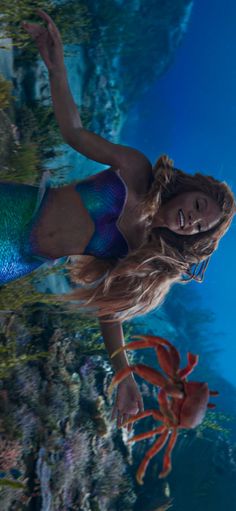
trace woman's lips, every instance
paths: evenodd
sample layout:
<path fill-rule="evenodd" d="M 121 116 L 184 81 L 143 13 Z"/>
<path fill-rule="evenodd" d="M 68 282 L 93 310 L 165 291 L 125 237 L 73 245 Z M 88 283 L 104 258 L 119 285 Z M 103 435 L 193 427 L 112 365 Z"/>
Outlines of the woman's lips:
<path fill-rule="evenodd" d="M 179 209 L 178 214 L 179 225 L 181 229 L 183 229 L 185 225 L 185 219 L 184 214 L 182 210 L 183 209 Z"/>

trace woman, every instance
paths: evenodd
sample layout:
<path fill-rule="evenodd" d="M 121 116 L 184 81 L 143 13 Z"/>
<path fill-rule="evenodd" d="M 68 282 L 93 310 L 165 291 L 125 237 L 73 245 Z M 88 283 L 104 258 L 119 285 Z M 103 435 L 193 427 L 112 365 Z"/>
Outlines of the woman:
<path fill-rule="evenodd" d="M 30 214 L 31 222 L 25 222 L 19 252 L 22 259 L 23 273 L 27 273 L 46 259 L 54 260 L 64 256 L 86 255 L 91 257 L 82 258 L 67 265 L 73 283 L 88 285 L 77 287 L 70 295 L 62 296 L 61 300 L 83 300 L 87 306 L 94 307 L 100 320 L 101 328 L 107 350 L 110 356 L 123 342 L 122 321 L 148 311 L 159 305 L 174 282 L 180 282 L 188 278 L 197 278 L 192 269 L 194 265 L 202 264 L 201 269 L 202 275 L 209 257 L 217 247 L 220 239 L 229 227 L 235 212 L 235 201 L 232 193 L 226 184 L 198 174 L 191 176 L 172 168 L 172 162 L 165 156 L 161 157 L 153 167 L 145 155 L 135 149 L 112 143 L 83 128 L 78 110 L 71 95 L 68 85 L 60 34 L 51 17 L 39 9 L 38 14 L 47 23 L 47 27 L 23 22 L 22 26 L 33 38 L 48 69 L 54 110 L 64 140 L 76 150 L 91 159 L 111 167 L 87 179 L 61 188 L 46 188 L 36 202 L 37 187 L 15 188 L 19 207 L 27 203 L 25 218 Z M 119 385 L 113 415 L 117 415 L 118 426 L 132 414 L 136 414 L 143 409 L 142 399 L 132 375 Z M 121 353 L 112 359 L 115 372 L 129 364 L 125 353 Z M 30 195 L 26 201 L 19 200 L 23 193 Z M 26 262 L 33 267 L 25 268 Z M 10 270 L 8 266 L 7 274 L 9 279 Z"/>

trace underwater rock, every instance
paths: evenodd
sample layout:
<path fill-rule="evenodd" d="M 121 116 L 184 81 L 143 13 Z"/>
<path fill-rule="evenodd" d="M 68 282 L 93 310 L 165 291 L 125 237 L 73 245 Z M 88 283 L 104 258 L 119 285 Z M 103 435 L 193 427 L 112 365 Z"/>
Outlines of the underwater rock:
<path fill-rule="evenodd" d="M 86 79 L 82 93 L 81 104 L 86 106 L 93 114 L 89 128 L 98 132 L 103 136 L 114 141 L 118 142 L 127 113 L 136 100 L 150 87 L 153 82 L 165 72 L 173 60 L 176 49 L 181 43 L 187 28 L 193 5 L 193 0 L 184 0 L 174 3 L 151 0 L 148 3 L 144 0 L 126 0 L 124 7 L 124 2 L 108 1 L 110 2 L 99 1 L 95 3 L 91 0 L 86 1 L 94 26 L 94 37 L 93 33 L 88 44 L 83 46 Z"/>

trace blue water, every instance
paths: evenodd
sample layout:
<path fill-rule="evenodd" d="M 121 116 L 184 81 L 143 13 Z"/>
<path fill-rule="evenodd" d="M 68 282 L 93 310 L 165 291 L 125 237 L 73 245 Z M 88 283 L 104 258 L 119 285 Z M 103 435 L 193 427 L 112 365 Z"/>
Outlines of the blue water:
<path fill-rule="evenodd" d="M 223 2 L 211 0 L 207 1 L 200 0 L 194 4 L 186 35 L 180 48 L 176 51 L 175 60 L 169 69 L 150 89 L 135 106 L 130 114 L 130 119 L 123 132 L 123 141 L 141 150 L 154 161 L 159 153 L 167 153 L 174 161 L 176 167 L 191 172 L 200 171 L 226 181 L 236 192 L 235 153 L 236 119 L 236 104 L 235 99 L 236 81 L 235 58 L 236 36 L 235 30 L 236 14 L 236 3 L 232 0 L 227 1 L 227 10 Z M 236 223 L 234 219 L 233 225 L 221 242 L 208 267 L 203 285 L 189 284 L 194 295 L 196 287 L 202 298 L 203 305 L 215 314 L 214 330 L 220 334 L 214 339 L 222 350 L 218 357 L 218 367 L 224 377 L 236 385 L 235 363 L 236 359 L 235 326 L 235 311 L 234 292 L 236 285 L 235 260 L 236 240 Z"/>
<path fill-rule="evenodd" d="M 175 161 L 175 166 L 191 173 L 199 171 L 225 181 L 236 191 L 236 181 L 234 165 L 235 159 L 236 107 L 235 101 L 236 79 L 234 48 L 236 44 L 235 26 L 236 16 L 236 7 L 233 0 L 229 0 L 226 10 L 222 2 L 210 0 L 206 3 L 202 0 L 194 3 L 187 29 L 181 45 L 176 51 L 174 60 L 169 68 L 148 90 L 137 102 L 130 111 L 119 142 L 134 147 L 142 151 L 154 162 L 159 154 L 166 153 Z M 224 378 L 236 385 L 236 374 L 235 369 L 236 351 L 234 317 L 234 291 L 236 283 L 235 268 L 234 264 L 236 221 L 234 220 L 230 230 L 224 237 L 217 251 L 212 257 L 203 285 L 193 283 L 189 284 L 193 295 L 198 294 L 204 307 L 215 315 L 212 337 L 216 347 L 219 351 L 217 358 L 218 369 Z M 67 164 L 72 166 L 68 176 L 80 178 L 103 169 L 103 165 L 88 160 L 66 146 L 64 155 L 51 165 L 54 167 Z M 80 97 L 78 92 L 79 76 L 75 77 L 76 58 L 67 58 L 67 65 L 70 86 L 74 97 L 78 105 Z"/>

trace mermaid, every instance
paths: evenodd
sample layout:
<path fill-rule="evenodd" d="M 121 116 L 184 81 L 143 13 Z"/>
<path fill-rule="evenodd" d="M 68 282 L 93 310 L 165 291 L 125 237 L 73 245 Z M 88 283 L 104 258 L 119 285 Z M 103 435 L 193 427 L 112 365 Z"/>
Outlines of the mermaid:
<path fill-rule="evenodd" d="M 88 178 L 57 188 L 50 186 L 49 179 L 44 179 L 40 187 L 10 183 L 0 183 L 0 284 L 5 284 L 35 270 L 45 262 L 54 262 L 64 257 L 72 285 L 71 293 L 60 296 L 60 300 L 78 310 L 80 302 L 98 317 L 105 345 L 109 356 L 124 344 L 122 321 L 146 313 L 161 304 L 173 284 L 194 279 L 201 281 L 210 257 L 217 248 L 221 238 L 229 228 L 236 210 L 236 203 L 232 192 L 226 183 L 198 173 L 191 175 L 175 168 L 172 161 L 165 155 L 159 157 L 154 166 L 143 153 L 133 148 L 113 143 L 83 127 L 78 109 L 70 92 L 64 60 L 62 39 L 58 29 L 50 16 L 42 10 L 36 10 L 47 26 L 25 22 L 21 25 L 33 39 L 48 70 L 54 112 L 64 141 L 77 151 L 88 158 L 107 165 L 106 169 Z M 129 375 L 119 386 L 112 414 L 119 427 L 131 416 L 143 410 L 142 398 L 133 376 Z M 111 361 L 115 373 L 129 364 L 125 351 L 120 351 Z"/>

